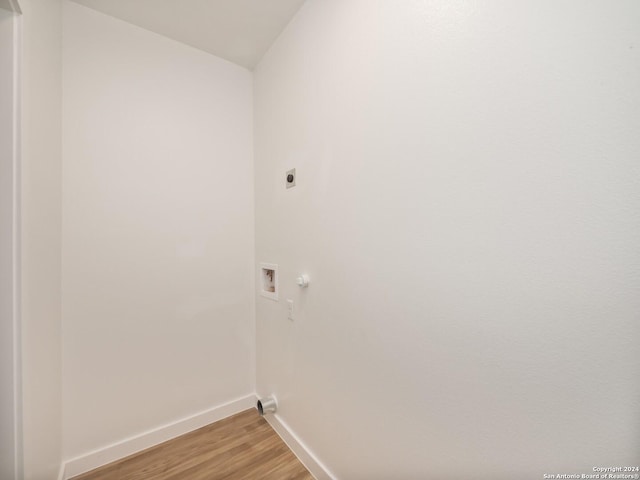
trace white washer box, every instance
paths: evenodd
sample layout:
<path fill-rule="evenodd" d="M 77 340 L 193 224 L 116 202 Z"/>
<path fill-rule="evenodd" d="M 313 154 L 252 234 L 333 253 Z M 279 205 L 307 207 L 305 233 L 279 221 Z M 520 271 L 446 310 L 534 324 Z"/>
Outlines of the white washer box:
<path fill-rule="evenodd" d="M 260 263 L 259 276 L 259 280 L 260 294 L 265 297 L 277 301 L 278 299 L 278 264 Z"/>

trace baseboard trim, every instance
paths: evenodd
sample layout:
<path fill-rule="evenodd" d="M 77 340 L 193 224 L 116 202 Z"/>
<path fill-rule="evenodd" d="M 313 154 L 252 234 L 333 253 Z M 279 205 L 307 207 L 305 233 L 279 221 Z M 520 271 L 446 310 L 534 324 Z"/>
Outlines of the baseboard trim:
<path fill-rule="evenodd" d="M 287 445 L 300 461 L 314 477 L 317 480 L 336 480 L 336 478 L 324 464 L 319 460 L 282 419 L 277 413 L 273 415 L 267 415 L 264 417 L 271 426 Z"/>
<path fill-rule="evenodd" d="M 62 466 L 60 480 L 68 480 L 75 476 L 82 474 L 112 462 L 126 457 L 171 439 L 215 422 L 255 406 L 256 396 L 252 394 L 179 420 L 148 431 L 64 462 Z"/>

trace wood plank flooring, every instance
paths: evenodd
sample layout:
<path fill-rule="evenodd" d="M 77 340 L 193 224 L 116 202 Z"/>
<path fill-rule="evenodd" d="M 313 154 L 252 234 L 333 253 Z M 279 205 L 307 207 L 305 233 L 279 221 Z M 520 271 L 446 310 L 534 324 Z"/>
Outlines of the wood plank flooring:
<path fill-rule="evenodd" d="M 220 480 L 224 479 L 269 480 L 313 480 L 313 476 L 309 473 L 265 420 L 259 416 L 255 409 L 251 409 L 184 435 L 100 468 L 73 478 L 72 480 Z"/>

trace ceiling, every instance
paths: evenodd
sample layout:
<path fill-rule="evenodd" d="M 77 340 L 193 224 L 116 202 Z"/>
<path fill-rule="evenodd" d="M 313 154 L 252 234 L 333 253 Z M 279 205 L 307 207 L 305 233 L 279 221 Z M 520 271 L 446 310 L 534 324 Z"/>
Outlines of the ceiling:
<path fill-rule="evenodd" d="M 21 11 L 17 1 L 13 0 L 0 0 L 0 8 L 10 11 L 16 12 L 20 13 Z"/>
<path fill-rule="evenodd" d="M 133 24 L 213 54 L 248 68 L 252 70 L 305 0 L 72 0 L 78 3 Z"/>

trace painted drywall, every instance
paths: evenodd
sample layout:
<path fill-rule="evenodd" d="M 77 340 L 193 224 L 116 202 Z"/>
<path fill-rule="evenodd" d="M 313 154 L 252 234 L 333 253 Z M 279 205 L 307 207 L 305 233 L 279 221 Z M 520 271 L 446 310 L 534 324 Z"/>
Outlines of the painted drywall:
<path fill-rule="evenodd" d="M 73 0 L 79 3 L 112 16 L 216 55 L 248 68 L 253 68 L 305 0 L 181 0 L 177 2 L 173 0 L 137 0 L 133 2 L 129 0 Z"/>
<path fill-rule="evenodd" d="M 19 368 L 19 328 L 17 314 L 17 241 L 17 192 L 16 173 L 18 164 L 16 156 L 17 136 L 17 122 L 16 101 L 17 89 L 16 60 L 18 32 L 17 15 L 12 11 L 5 9 L 0 6 L 0 479 L 17 480 L 21 462 L 20 414 L 18 409 L 21 405 L 21 374 Z"/>
<path fill-rule="evenodd" d="M 63 84 L 63 457 L 67 460 L 253 393 L 254 389 L 254 234 L 252 170 L 252 77 L 250 71 L 226 61 L 71 2 L 64 2 Z"/>
<path fill-rule="evenodd" d="M 339 478 L 538 479 L 545 473 L 591 473 L 594 466 L 637 465 L 640 461 L 640 351 L 637 346 L 640 335 L 640 170 L 640 3 L 633 1 L 452 2 L 445 0 L 402 2 L 391 0 L 308 0 L 257 67 L 254 80 L 256 231 L 256 261 L 279 264 L 280 302 L 256 296 L 258 394 L 277 394 L 280 417 Z M 303 271 L 311 277 L 309 289 L 298 289 L 294 279 Z M 295 167 L 297 187 L 286 190 L 284 173 Z M 287 320 L 286 298 L 295 301 L 295 321 Z"/>
<path fill-rule="evenodd" d="M 57 0 L 20 0 L 22 29 L 21 88 L 21 183 L 20 201 L 21 230 L 20 234 L 22 358 L 23 392 L 23 431 L 24 479 L 47 480 L 57 478 L 61 457 L 61 298 L 60 292 L 61 206 L 61 3 Z"/>

